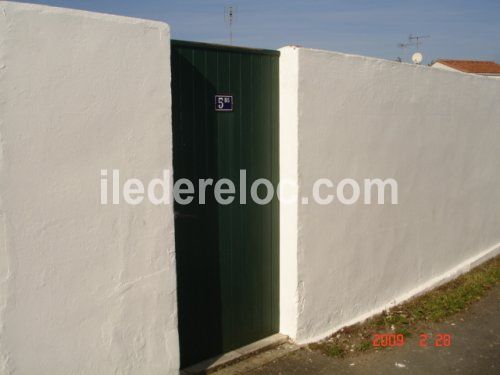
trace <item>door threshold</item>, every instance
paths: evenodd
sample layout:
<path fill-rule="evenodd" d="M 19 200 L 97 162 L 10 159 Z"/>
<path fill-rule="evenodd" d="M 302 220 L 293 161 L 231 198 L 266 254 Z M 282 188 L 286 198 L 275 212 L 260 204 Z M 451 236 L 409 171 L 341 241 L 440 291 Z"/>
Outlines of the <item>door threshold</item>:
<path fill-rule="evenodd" d="M 266 350 L 273 348 L 286 342 L 288 342 L 288 336 L 278 333 L 252 343 L 221 355 L 198 363 L 182 370 L 180 374 L 201 374 L 213 372 L 223 367 L 225 367 L 240 361 L 246 358 Z"/>

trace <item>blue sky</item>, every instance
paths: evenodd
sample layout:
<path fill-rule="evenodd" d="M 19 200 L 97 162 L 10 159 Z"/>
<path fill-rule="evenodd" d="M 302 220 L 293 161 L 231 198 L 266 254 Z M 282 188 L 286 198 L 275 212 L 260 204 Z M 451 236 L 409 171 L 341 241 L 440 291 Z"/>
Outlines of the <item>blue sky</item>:
<path fill-rule="evenodd" d="M 500 63 L 500 0 L 302 0 L 230 0 L 226 1 L 158 0 L 34 0 L 27 2 L 67 7 L 164 21 L 171 24 L 172 38 L 219 43 L 228 43 L 228 28 L 224 20 L 224 6 L 233 5 L 237 7 L 237 17 L 234 29 L 234 44 L 239 45 L 274 49 L 289 44 L 392 59 L 401 56 L 407 61 L 415 49 L 410 47 L 403 50 L 398 47 L 398 43 L 407 41 L 409 34 L 430 35 L 421 48 L 427 62 L 439 58 L 457 58 L 495 60 Z"/>

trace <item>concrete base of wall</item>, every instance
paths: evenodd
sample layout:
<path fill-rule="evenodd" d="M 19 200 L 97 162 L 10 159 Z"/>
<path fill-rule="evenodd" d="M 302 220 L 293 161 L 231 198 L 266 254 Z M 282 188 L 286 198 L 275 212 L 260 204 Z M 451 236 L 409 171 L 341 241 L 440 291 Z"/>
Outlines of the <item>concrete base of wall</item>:
<path fill-rule="evenodd" d="M 290 339 L 286 336 L 281 334 L 275 334 L 273 335 L 222 355 L 199 363 L 185 369 L 180 373 L 185 374 L 191 374 L 210 373 L 227 366 L 229 366 L 261 352 L 285 343 Z"/>

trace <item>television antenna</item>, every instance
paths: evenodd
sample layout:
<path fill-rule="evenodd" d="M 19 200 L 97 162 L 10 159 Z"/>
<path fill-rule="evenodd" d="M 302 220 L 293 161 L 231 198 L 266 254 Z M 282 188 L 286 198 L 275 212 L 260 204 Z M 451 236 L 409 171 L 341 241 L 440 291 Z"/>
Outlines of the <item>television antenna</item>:
<path fill-rule="evenodd" d="M 237 7 L 232 5 L 230 6 L 226 6 L 225 9 L 224 13 L 225 21 L 228 25 L 229 27 L 229 35 L 230 45 L 234 44 L 233 43 L 233 25 L 236 21 L 236 17 Z"/>
<path fill-rule="evenodd" d="M 404 55 L 404 49 L 408 47 L 414 45 L 414 43 L 398 43 L 398 47 L 402 49 L 402 55 Z M 402 57 L 398 56 L 395 61 L 402 62 Z"/>
<path fill-rule="evenodd" d="M 410 34 L 408 38 L 408 42 L 406 43 L 398 43 L 398 47 L 402 49 L 404 54 L 405 47 L 406 48 L 411 46 L 415 46 L 417 52 L 412 55 L 412 61 L 416 64 L 420 64 L 422 61 L 423 57 L 421 53 L 419 53 L 420 47 L 423 43 L 421 39 L 430 38 L 430 35 L 416 35 Z M 401 60 L 402 59 L 398 57 L 397 61 Z"/>
<path fill-rule="evenodd" d="M 408 38 L 409 42 L 409 44 L 415 45 L 418 52 L 420 46 L 423 42 L 422 43 L 421 39 L 430 38 L 430 35 L 424 35 L 418 36 L 420 35 L 414 35 L 410 34 Z"/>
<path fill-rule="evenodd" d="M 398 43 L 398 47 L 399 47 L 403 50 L 408 47 L 416 44 L 411 42 L 409 43 Z"/>

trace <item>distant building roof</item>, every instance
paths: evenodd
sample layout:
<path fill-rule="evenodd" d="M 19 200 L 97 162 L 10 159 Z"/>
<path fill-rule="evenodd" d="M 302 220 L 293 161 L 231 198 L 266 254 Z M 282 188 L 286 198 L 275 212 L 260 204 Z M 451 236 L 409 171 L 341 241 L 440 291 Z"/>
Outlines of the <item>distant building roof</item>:
<path fill-rule="evenodd" d="M 464 60 L 439 59 L 434 63 L 440 63 L 454 69 L 464 72 L 468 73 L 487 74 L 500 74 L 500 65 L 493 61 Z"/>

